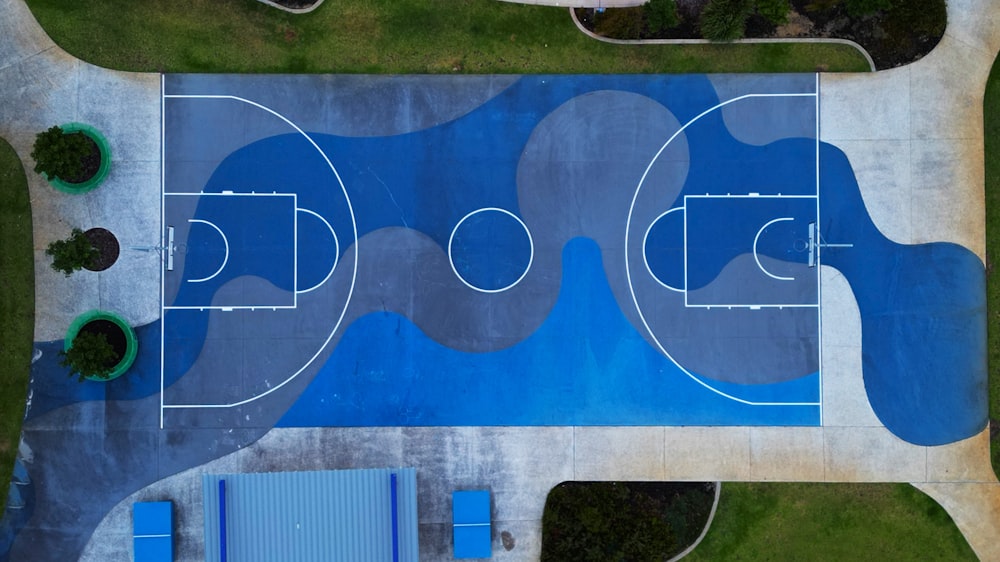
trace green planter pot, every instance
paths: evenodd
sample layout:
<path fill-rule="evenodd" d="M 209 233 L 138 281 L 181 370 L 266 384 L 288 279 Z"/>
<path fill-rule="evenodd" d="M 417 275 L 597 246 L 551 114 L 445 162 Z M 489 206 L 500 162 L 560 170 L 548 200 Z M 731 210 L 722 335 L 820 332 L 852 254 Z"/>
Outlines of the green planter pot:
<path fill-rule="evenodd" d="M 87 380 L 102 382 L 110 381 L 124 374 L 132 365 L 137 355 L 138 343 L 134 330 L 122 317 L 111 312 L 98 310 L 91 310 L 75 318 L 67 332 L 64 344 L 64 351 L 68 351 L 72 347 L 72 343 L 83 326 L 90 322 L 97 320 L 106 320 L 118 326 L 124 333 L 126 340 L 126 347 L 125 354 L 119 362 L 111 371 L 107 377 L 85 376 Z"/>
<path fill-rule="evenodd" d="M 65 134 L 82 133 L 96 143 L 101 153 L 101 161 L 97 173 L 87 181 L 78 183 L 71 183 L 58 178 L 46 178 L 55 189 L 68 194 L 80 194 L 88 192 L 98 187 L 108 175 L 111 165 L 111 151 L 107 140 L 99 131 L 88 125 L 74 122 L 60 126 Z"/>

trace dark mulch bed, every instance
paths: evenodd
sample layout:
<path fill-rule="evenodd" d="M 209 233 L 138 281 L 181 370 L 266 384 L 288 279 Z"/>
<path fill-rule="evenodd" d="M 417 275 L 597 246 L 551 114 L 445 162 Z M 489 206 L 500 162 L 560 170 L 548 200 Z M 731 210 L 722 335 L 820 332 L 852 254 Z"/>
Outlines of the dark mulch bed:
<path fill-rule="evenodd" d="M 110 364 L 106 367 L 113 367 L 119 363 L 125 356 L 127 347 L 127 339 L 125 334 L 119 326 L 112 322 L 107 320 L 98 319 L 86 323 L 80 329 L 81 332 L 85 332 L 99 334 L 103 334 L 115 352 L 117 358 Z"/>
<path fill-rule="evenodd" d="M 564 482 L 553 488 L 547 499 L 543 516 L 543 538 L 541 558 L 542 562 L 573 560 L 577 562 L 616 560 L 666 560 L 680 553 L 695 541 L 707 523 L 715 495 L 715 484 L 700 482 Z"/>
<path fill-rule="evenodd" d="M 947 21 L 945 0 L 909 0 L 894 2 L 891 8 L 868 16 L 850 17 L 841 1 L 790 0 L 791 9 L 787 23 L 777 26 L 756 13 L 747 19 L 745 38 L 839 38 L 853 40 L 867 50 L 879 70 L 903 65 L 919 59 L 931 51 L 943 35 Z M 609 9 L 597 13 L 594 9 L 576 8 L 576 15 L 586 28 L 602 36 L 618 39 L 687 39 L 700 38 L 699 19 L 707 0 L 677 0 L 678 15 L 681 21 L 677 26 L 661 30 L 650 30 L 646 20 L 644 7 Z"/>
<path fill-rule="evenodd" d="M 94 177 L 99 170 L 101 163 L 101 152 L 99 146 L 94 140 L 80 132 L 70 134 L 83 136 L 91 148 L 89 154 L 81 160 L 82 165 L 80 174 L 74 177 L 61 178 L 68 183 L 75 184 L 82 183 Z"/>
<path fill-rule="evenodd" d="M 316 4 L 318 0 L 270 0 L 273 2 L 287 8 L 296 9 L 307 8 L 311 7 Z"/>
<path fill-rule="evenodd" d="M 120 252 L 120 245 L 115 235 L 106 229 L 98 227 L 87 230 L 84 234 L 93 246 L 97 249 L 99 253 L 98 257 L 85 267 L 88 271 L 104 271 L 113 265 L 118 259 Z"/>

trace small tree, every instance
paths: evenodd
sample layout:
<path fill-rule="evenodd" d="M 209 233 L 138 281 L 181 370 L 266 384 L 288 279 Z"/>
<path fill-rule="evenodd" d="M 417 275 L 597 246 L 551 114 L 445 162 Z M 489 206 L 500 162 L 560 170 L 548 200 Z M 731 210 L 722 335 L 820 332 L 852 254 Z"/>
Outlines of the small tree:
<path fill-rule="evenodd" d="M 68 277 L 74 272 L 93 264 L 99 258 L 100 253 L 80 229 L 74 228 L 70 236 L 64 240 L 58 240 L 50 243 L 46 250 L 46 254 L 53 257 L 52 268 L 63 273 Z"/>
<path fill-rule="evenodd" d="M 46 131 L 39 133 L 36 137 L 31 156 L 37 162 L 33 170 L 37 173 L 44 173 L 49 180 L 57 178 L 67 181 L 78 178 L 83 171 L 83 161 L 93 150 L 91 141 L 82 133 L 66 134 L 60 126 L 54 126 Z"/>
<path fill-rule="evenodd" d="M 746 21 L 754 6 L 752 0 L 710 0 L 702 12 L 700 23 L 701 32 L 703 37 L 712 41 L 731 41 L 742 38 L 745 32 Z"/>
<path fill-rule="evenodd" d="M 646 18 L 650 31 L 654 33 L 676 26 L 681 22 L 677 10 L 676 0 L 649 0 L 644 6 Z"/>
<path fill-rule="evenodd" d="M 115 365 L 120 359 L 104 334 L 81 331 L 75 337 L 69 350 L 60 352 L 60 365 L 70 369 L 70 376 L 76 375 L 81 382 L 88 376 L 107 378 Z"/>

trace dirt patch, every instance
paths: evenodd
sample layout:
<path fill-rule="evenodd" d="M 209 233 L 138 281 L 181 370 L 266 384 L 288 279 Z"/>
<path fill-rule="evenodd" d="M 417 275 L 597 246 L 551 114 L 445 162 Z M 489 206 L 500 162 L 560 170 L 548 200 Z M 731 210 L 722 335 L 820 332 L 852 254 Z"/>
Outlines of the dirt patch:
<path fill-rule="evenodd" d="M 782 38 L 794 38 L 809 37 L 813 35 L 814 31 L 814 24 L 809 18 L 792 9 L 789 14 L 787 23 L 776 27 L 773 37 Z"/>
<path fill-rule="evenodd" d="M 270 0 L 273 2 L 284 7 L 292 9 L 298 9 L 309 8 L 316 4 L 318 0 Z"/>
<path fill-rule="evenodd" d="M 506 530 L 501 533 L 501 540 L 503 548 L 507 551 L 512 550 L 515 546 L 515 540 L 512 534 Z"/>
<path fill-rule="evenodd" d="M 117 260 L 120 254 L 120 245 L 115 235 L 106 229 L 97 227 L 87 230 L 84 234 L 90 242 L 98 251 L 98 257 L 89 264 L 85 266 L 88 271 L 104 271 L 113 265 Z"/>

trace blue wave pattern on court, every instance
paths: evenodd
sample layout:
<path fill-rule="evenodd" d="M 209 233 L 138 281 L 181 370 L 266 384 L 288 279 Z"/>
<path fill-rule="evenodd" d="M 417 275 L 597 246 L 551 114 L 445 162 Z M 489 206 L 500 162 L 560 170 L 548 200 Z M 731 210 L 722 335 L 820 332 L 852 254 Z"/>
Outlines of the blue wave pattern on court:
<path fill-rule="evenodd" d="M 866 391 L 876 416 L 897 436 L 912 443 L 929 446 L 945 444 L 972 436 L 985 429 L 988 420 L 987 401 L 985 270 L 977 255 L 963 247 L 945 242 L 905 246 L 889 240 L 878 231 L 865 210 L 854 173 L 844 154 L 834 147 L 824 146 L 821 153 L 823 190 L 821 196 L 823 235 L 827 243 L 854 243 L 853 249 L 824 248 L 822 262 L 840 270 L 852 286 L 861 313 L 863 370 Z"/>
<path fill-rule="evenodd" d="M 531 243 L 513 216 L 520 214 L 515 175 L 524 146 L 541 120 L 562 104 L 591 90 L 618 89 L 639 91 L 666 106 L 684 122 L 720 101 L 712 85 L 702 76 L 686 76 L 653 82 L 644 77 L 577 77 L 573 80 L 524 79 L 508 91 L 458 120 L 418 132 L 391 137 L 347 138 L 313 134 L 324 150 L 332 156 L 345 180 L 358 221 L 358 233 L 365 252 L 379 249 L 365 243 L 364 236 L 385 227 L 403 227 L 423 232 L 446 251 L 451 241 L 455 268 L 471 285 L 494 290 L 510 284 L 526 269 Z M 562 339 L 534 334 L 531 341 L 549 341 L 550 349 L 542 354 L 537 347 L 518 345 L 489 355 L 448 350 L 437 355 L 428 350 L 445 349 L 416 329 L 398 329 L 408 343 L 406 354 L 377 353 L 363 363 L 374 373 L 417 373 L 411 383 L 446 397 L 450 383 L 435 378 L 435 372 L 491 372 L 496 385 L 514 387 L 564 370 L 564 364 L 576 365 L 585 378 L 605 377 L 633 371 L 628 365 L 602 364 L 600 372 L 571 351 L 577 340 L 594 349 L 622 340 L 642 345 L 636 361 L 653 363 L 651 372 L 688 388 L 687 394 L 661 393 L 659 408 L 623 401 L 615 408 L 608 401 L 597 415 L 585 404 L 607 402 L 593 394 L 555 406 L 545 400 L 519 414 L 519 421 L 509 419 L 510 409 L 493 405 L 489 395 L 480 396 L 474 409 L 483 413 L 474 420 L 455 413 L 447 424 L 508 423 L 681 423 L 815 425 L 819 420 L 817 372 L 799 371 L 791 381 L 778 384 L 750 385 L 711 381 L 711 386 L 749 401 L 805 402 L 811 405 L 752 407 L 725 399 L 698 384 L 645 341 L 618 311 L 618 325 L 598 315 L 570 330 L 563 325 L 554 333 L 573 334 Z M 334 215 L 323 179 L 329 172 L 318 158 L 307 157 L 290 135 L 270 138 L 246 146 L 220 164 L 204 191 L 217 192 L 241 185 L 242 189 L 296 191 L 299 204 L 327 216 Z M 787 161 L 814 161 L 815 142 L 811 138 L 754 148 L 731 140 L 718 116 L 707 116 L 702 127 L 689 131 L 693 144 L 724 144 L 723 158 L 747 161 L 746 172 L 758 175 L 782 171 L 780 179 L 758 181 L 770 191 L 805 192 L 815 183 L 812 166 L 780 164 Z M 699 164 L 685 192 L 698 193 L 738 187 L 738 173 L 711 174 L 711 163 Z M 618 378 L 619 392 L 648 401 L 650 396 L 639 379 Z M 383 347 L 369 344 L 395 333 L 395 320 L 389 333 L 373 327 L 359 341 L 368 343 L 373 353 Z M 356 365 L 355 361 L 340 356 L 351 348 L 348 340 L 341 340 L 328 365 Z M 779 78 L 792 89 L 809 91 L 813 86 L 813 76 Z M 469 214 L 491 206 L 511 211 L 510 220 L 494 220 L 505 215 Z M 618 309 L 613 297 L 604 303 L 579 301 L 577 307 Z M 418 417 L 392 421 L 398 425 L 447 422 Z M 564 275 L 561 287 L 572 295 L 572 284 L 594 282 Z M 373 387 L 366 407 L 376 416 L 379 391 Z M 317 409 L 318 418 L 298 422 L 320 426 L 332 422 Z M 262 165 L 262 161 L 297 161 L 292 168 Z M 340 380 L 350 374 L 329 366 L 324 372 Z M 405 369 L 398 365 L 380 367 L 372 361 L 406 361 Z M 187 259 L 199 270 L 208 268 L 195 261 L 203 256 L 188 254 Z M 598 266 L 585 273 L 606 283 Z M 376 321 L 365 317 L 353 325 L 366 327 Z M 364 423 L 387 424 L 388 418 L 372 418 Z M 300 273 L 309 266 L 309 260 L 300 260 Z M 342 227 L 343 217 L 330 221 Z M 184 369 L 180 359 L 171 368 Z"/>
<path fill-rule="evenodd" d="M 537 391 L 527 384 L 560 370 L 567 359 L 590 378 L 609 379 L 609 374 L 628 371 L 633 363 L 594 363 L 572 346 L 588 346 L 595 357 L 604 356 L 621 341 L 641 343 L 649 354 L 653 349 L 626 319 L 622 325 L 609 312 L 621 304 L 593 287 L 605 283 L 597 255 L 589 266 L 579 265 L 574 277 L 564 267 L 558 303 L 540 330 L 510 348 L 489 354 L 465 353 L 442 347 L 401 316 L 373 312 L 350 325 L 332 357 L 297 404 L 287 414 L 282 424 L 323 425 L 340 415 L 328 402 L 348 390 L 357 364 L 392 388 L 449 395 L 456 385 L 441 373 L 489 373 L 469 401 L 479 405 L 473 418 L 416 408 L 405 394 L 395 394 L 406 407 L 380 402 L 376 383 L 366 386 L 372 395 L 352 395 L 380 424 L 469 423 L 581 423 L 728 423 L 759 423 L 735 413 L 744 407 L 730 401 L 731 411 L 716 403 L 718 396 L 701 389 L 701 401 L 674 402 L 669 391 L 657 406 L 660 419 L 625 398 L 639 399 L 646 381 L 636 377 L 637 388 L 608 389 L 591 380 L 572 392 L 576 403 L 494 400 L 496 389 L 519 388 L 527 395 Z M 890 243 L 871 225 L 848 162 L 837 149 L 823 144 L 821 234 L 830 242 L 851 241 L 854 251 L 827 249 L 825 262 L 844 272 L 856 294 L 862 314 L 866 389 L 878 417 L 898 436 L 918 444 L 939 444 L 971 436 L 985 425 L 982 313 L 982 264 L 966 249 L 948 245 L 908 247 Z M 446 251 L 452 228 L 468 213 L 484 207 L 500 207 L 520 216 L 514 177 L 521 150 L 536 125 L 559 105 L 587 91 L 612 87 L 641 93 L 669 107 L 682 124 L 719 100 L 706 79 L 696 76 L 654 81 L 647 77 L 528 78 L 459 120 L 414 133 L 385 138 L 319 137 L 323 148 L 336 157 L 356 209 L 360 237 L 384 227 L 403 227 L 423 232 Z M 714 193 L 811 194 L 815 169 L 815 140 L 790 139 L 754 147 L 740 142 L 728 134 L 722 117 L 715 112 L 685 132 L 693 157 L 682 196 Z M 251 144 L 220 165 L 206 191 L 227 189 L 235 185 L 301 185 L 300 203 L 330 217 L 342 213 L 309 188 L 325 171 L 318 161 L 295 160 L 295 166 L 270 169 L 246 165 L 294 143 L 287 135 Z M 817 400 L 813 373 L 803 372 L 791 383 L 748 386 L 711 382 L 719 390 L 754 400 Z M 523 262 L 523 246 L 509 251 L 516 258 L 499 269 L 476 271 L 474 263 L 460 266 L 485 285 L 496 286 L 510 279 Z M 771 424 L 817 423 L 816 407 L 807 416 L 783 406 Z M 566 262 L 587 263 L 579 241 L 566 246 Z M 771 247 L 765 236 L 762 254 L 788 261 L 787 247 Z M 364 341 L 400 345 L 399 354 L 359 347 Z M 558 314 L 583 316 L 574 332 L 562 323 Z M 589 418 L 590 403 L 620 404 Z M 694 272 L 710 276 L 718 264 Z M 571 341 L 546 334 L 558 334 L 574 333 Z M 650 368 L 640 352 L 637 366 Z M 360 424 L 358 416 L 337 423 Z M 532 99 L 530 111 L 516 105 Z M 661 366 L 651 371 L 671 374 Z M 205 322 L 193 317 L 184 322 Z"/>
<path fill-rule="evenodd" d="M 605 281 L 599 249 L 592 241 L 577 238 L 564 248 L 562 290 L 556 305 L 540 328 L 524 341 L 508 349 L 487 354 L 462 353 L 432 342 L 404 317 L 389 313 L 371 313 L 352 324 L 332 355 L 306 391 L 280 421 L 278 426 L 543 425 L 816 425 L 819 421 L 816 407 L 758 407 L 737 403 L 707 391 L 646 343 L 622 315 Z M 756 400 L 773 400 L 795 396 L 802 400 L 817 401 L 817 373 L 784 383 L 759 386 L 713 383 L 721 389 Z"/>

